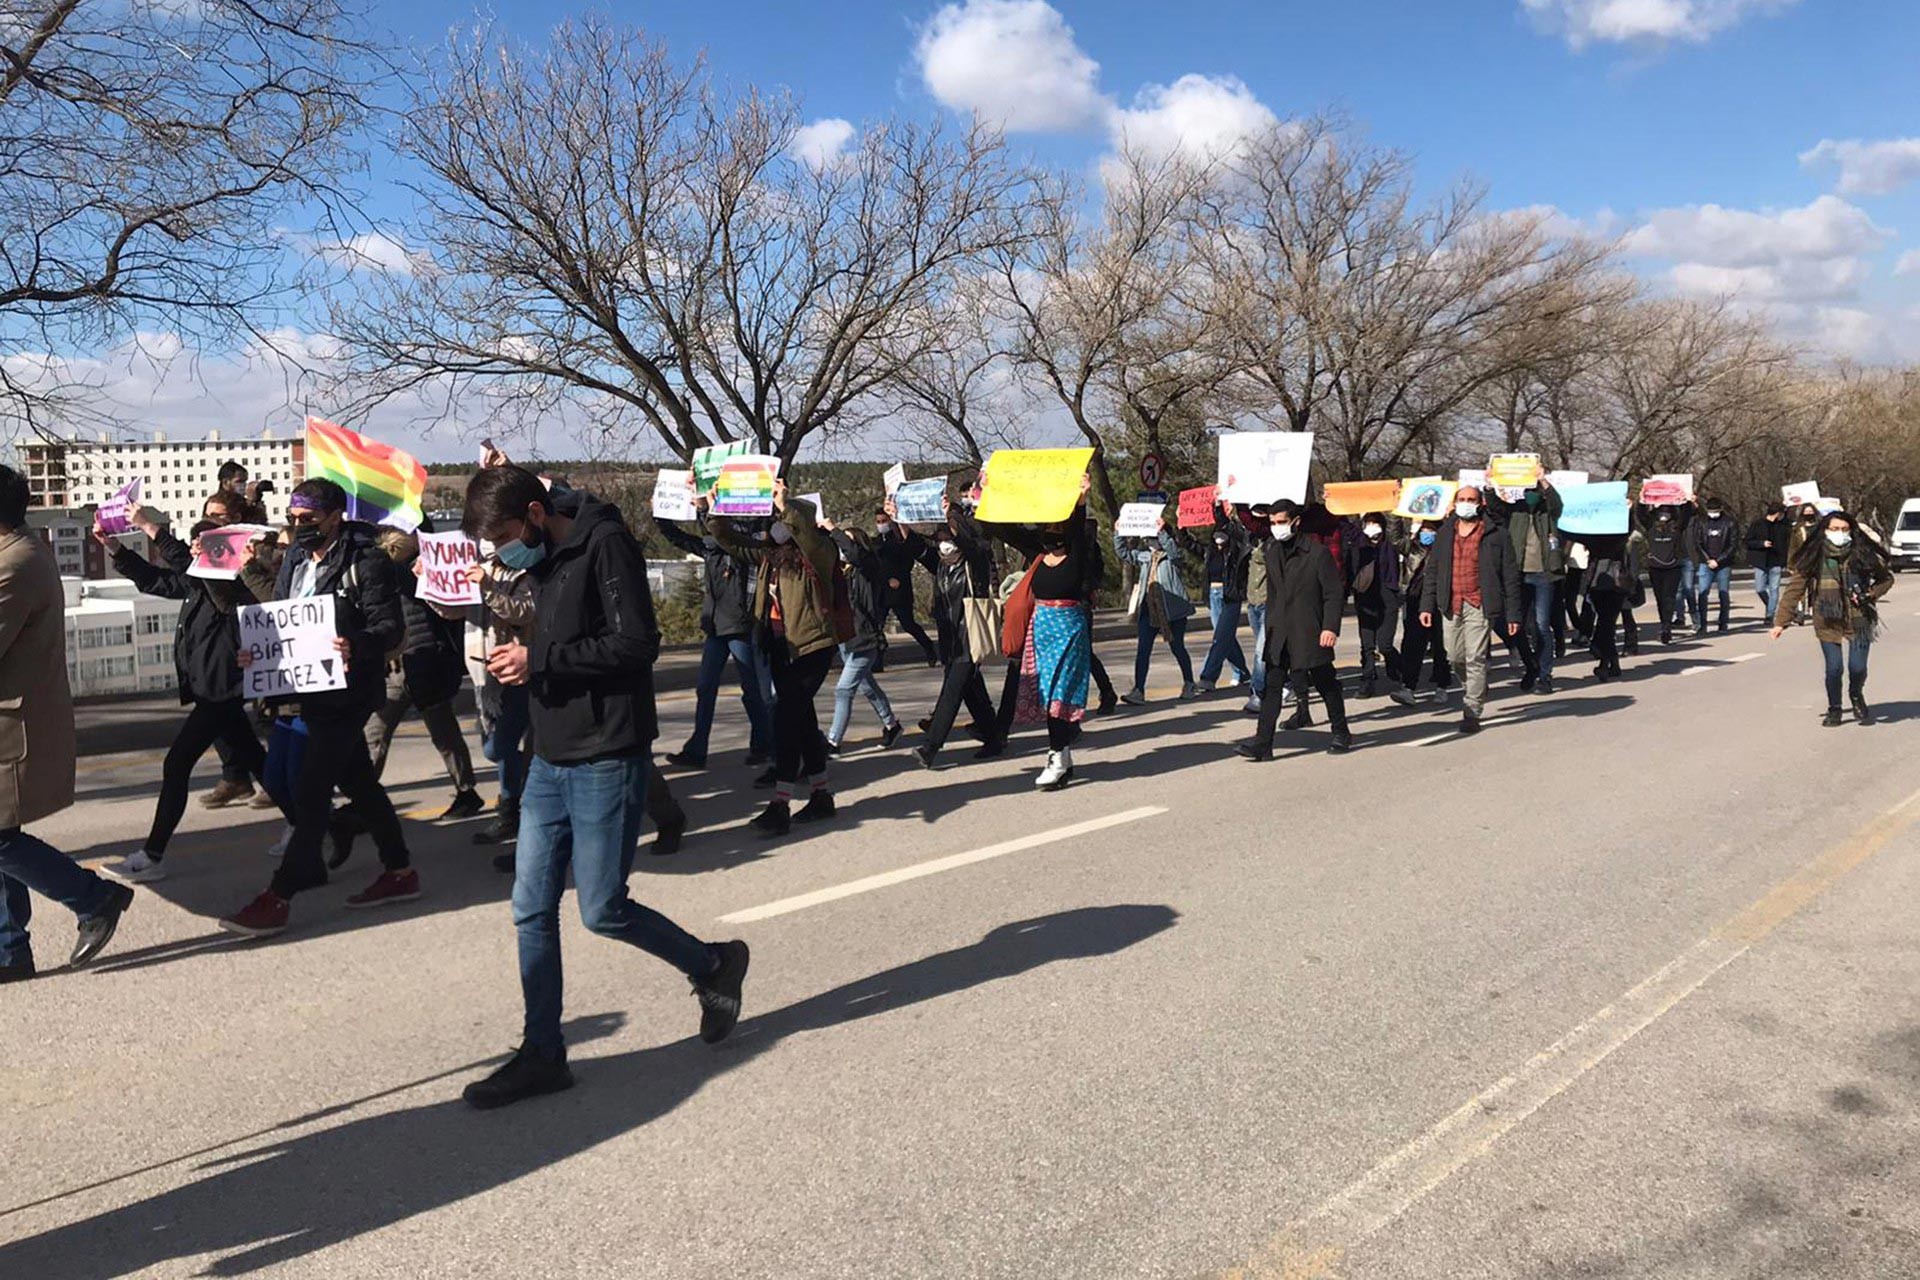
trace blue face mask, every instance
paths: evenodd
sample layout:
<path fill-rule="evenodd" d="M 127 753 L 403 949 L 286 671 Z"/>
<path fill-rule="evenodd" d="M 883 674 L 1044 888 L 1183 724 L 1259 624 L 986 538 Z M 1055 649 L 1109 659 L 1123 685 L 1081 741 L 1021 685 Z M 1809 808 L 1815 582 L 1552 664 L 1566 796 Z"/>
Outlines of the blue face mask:
<path fill-rule="evenodd" d="M 1423 530 L 1418 534 L 1419 542 L 1424 546 L 1431 546 L 1436 540 L 1436 533 L 1432 530 Z"/>
<path fill-rule="evenodd" d="M 543 561 L 547 553 L 546 542 L 530 545 L 518 538 L 497 547 L 496 554 L 503 566 L 515 570 L 529 570 Z"/>

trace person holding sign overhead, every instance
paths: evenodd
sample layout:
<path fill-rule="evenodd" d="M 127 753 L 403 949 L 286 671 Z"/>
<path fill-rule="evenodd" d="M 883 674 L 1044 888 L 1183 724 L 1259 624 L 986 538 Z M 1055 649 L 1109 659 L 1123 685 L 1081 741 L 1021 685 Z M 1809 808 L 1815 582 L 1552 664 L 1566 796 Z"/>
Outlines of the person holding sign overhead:
<path fill-rule="evenodd" d="M 1521 577 L 1510 539 L 1482 518 L 1479 488 L 1464 484 L 1456 491 L 1453 516 L 1442 524 L 1423 578 L 1421 625 L 1443 625 L 1445 649 L 1454 667 L 1464 672 L 1462 734 L 1477 733 L 1485 703 L 1491 639 L 1496 629 L 1511 639 L 1519 634 L 1522 604 Z"/>
<path fill-rule="evenodd" d="M 346 688 L 268 699 L 273 703 L 297 702 L 306 732 L 306 747 L 293 794 L 293 827 L 283 859 L 268 888 L 239 911 L 219 922 L 227 931 L 254 938 L 277 934 L 287 929 L 293 896 L 328 882 L 321 849 L 330 825 L 332 795 L 338 789 L 353 807 L 358 823 L 372 835 L 384 869 L 370 886 L 346 899 L 348 907 L 369 907 L 415 899 L 421 891 L 397 813 L 374 771 L 365 736 L 365 724 L 385 697 L 387 658 L 405 645 L 406 627 L 394 564 L 376 544 L 374 527 L 346 519 L 347 494 L 335 481 L 319 478 L 305 480 L 290 493 L 287 512 L 294 539 L 282 562 L 275 592 L 276 599 L 299 599 L 334 594 L 339 633 L 333 644 L 346 673 Z M 251 651 L 242 649 L 237 658 L 243 669 L 255 661 Z"/>

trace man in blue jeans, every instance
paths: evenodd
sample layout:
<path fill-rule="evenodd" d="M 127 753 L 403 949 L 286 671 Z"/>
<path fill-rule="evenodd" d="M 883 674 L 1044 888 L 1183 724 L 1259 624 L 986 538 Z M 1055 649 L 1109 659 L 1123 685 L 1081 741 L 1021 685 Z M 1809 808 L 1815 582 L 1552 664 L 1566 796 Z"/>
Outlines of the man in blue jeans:
<path fill-rule="evenodd" d="M 525 779 L 512 901 L 525 1010 L 524 1040 L 509 1061 L 463 1092 L 470 1105 L 486 1110 L 572 1087 L 561 1030 L 562 984 L 558 908 L 571 870 L 583 923 L 596 934 L 639 947 L 686 974 L 702 1008 L 700 1038 L 711 1044 L 726 1038 L 738 1019 L 750 952 L 744 942 L 707 943 L 630 898 L 627 884 L 646 807 L 652 743 L 658 731 L 652 677 L 660 641 L 642 552 L 614 507 L 584 495 L 562 515 L 536 475 L 513 466 L 484 469 L 469 484 L 462 522 L 467 533 L 494 541 L 502 564 L 526 571 L 535 583 L 536 618 L 528 643 L 500 645 L 489 654 L 488 671 L 504 685 L 528 687 L 534 753 Z"/>
<path fill-rule="evenodd" d="M 1690 558 L 1695 565 L 1695 576 L 1690 586 L 1696 602 L 1696 635 L 1705 635 L 1708 629 L 1708 609 L 1710 593 L 1717 590 L 1719 609 L 1717 630 L 1723 634 L 1729 631 L 1730 590 L 1733 562 L 1744 539 L 1742 528 L 1717 498 L 1709 496 L 1700 501 L 1704 516 L 1692 521 L 1687 532 Z"/>
<path fill-rule="evenodd" d="M 1202 690 L 1211 691 L 1216 687 L 1223 668 L 1231 669 L 1237 683 L 1248 683 L 1252 673 L 1238 639 L 1238 630 L 1243 606 L 1247 603 L 1248 551 L 1232 539 L 1224 525 L 1225 517 L 1216 504 L 1216 524 L 1206 564 L 1209 583 L 1209 614 L 1212 624 L 1211 642 L 1199 676 Z"/>
<path fill-rule="evenodd" d="M 680 768 L 699 769 L 705 768 L 720 681 L 731 658 L 741 686 L 741 700 L 751 727 L 748 764 L 766 764 L 772 756 L 771 673 L 753 641 L 753 621 L 749 604 L 750 567 L 727 553 L 713 537 L 687 532 L 668 520 L 655 521 L 663 537 L 680 551 L 701 557 L 703 564 L 701 625 L 704 639 L 696 686 L 695 722 L 691 735 L 680 751 L 665 756 L 666 762 Z"/>

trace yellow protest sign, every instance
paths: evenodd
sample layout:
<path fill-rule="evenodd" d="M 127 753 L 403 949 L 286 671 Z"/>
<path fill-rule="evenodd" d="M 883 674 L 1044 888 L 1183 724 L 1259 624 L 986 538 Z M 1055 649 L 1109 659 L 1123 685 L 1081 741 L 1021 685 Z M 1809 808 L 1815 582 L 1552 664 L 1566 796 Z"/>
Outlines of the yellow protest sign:
<path fill-rule="evenodd" d="M 999 449 L 990 456 L 981 478 L 982 492 L 977 517 L 983 521 L 1007 523 L 1041 523 L 1061 520 L 1070 516 L 1081 498 L 1081 481 L 1094 453 L 1091 448 L 1022 450 Z"/>
<path fill-rule="evenodd" d="M 1496 488 L 1510 488 L 1527 489 L 1535 486 L 1543 472 L 1540 455 L 1531 453 L 1514 453 L 1510 454 L 1494 454 L 1489 457 L 1486 479 L 1488 484 Z"/>
<path fill-rule="evenodd" d="M 1328 513 L 1335 515 L 1360 515 L 1372 512 L 1391 512 L 1398 503 L 1400 484 L 1399 480 L 1369 480 L 1363 481 L 1329 483 L 1323 486 L 1323 501 Z"/>

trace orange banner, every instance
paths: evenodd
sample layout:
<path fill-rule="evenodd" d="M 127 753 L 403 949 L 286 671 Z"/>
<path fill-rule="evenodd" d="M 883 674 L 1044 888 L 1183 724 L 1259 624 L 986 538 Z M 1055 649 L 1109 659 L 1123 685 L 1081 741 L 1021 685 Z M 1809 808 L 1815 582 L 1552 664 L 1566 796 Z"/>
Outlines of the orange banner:
<path fill-rule="evenodd" d="M 1323 486 L 1323 502 L 1329 513 L 1335 515 L 1359 515 L 1371 512 L 1392 512 L 1398 503 L 1400 480 L 1369 480 L 1351 482 L 1329 483 Z"/>

